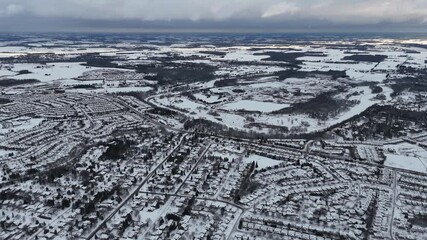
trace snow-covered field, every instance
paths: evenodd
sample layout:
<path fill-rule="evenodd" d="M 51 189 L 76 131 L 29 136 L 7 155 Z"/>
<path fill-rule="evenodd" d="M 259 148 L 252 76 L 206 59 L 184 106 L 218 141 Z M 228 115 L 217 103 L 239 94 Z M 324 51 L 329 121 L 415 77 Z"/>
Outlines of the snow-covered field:
<path fill-rule="evenodd" d="M 10 67 L 10 71 L 5 72 L 4 70 L 1 75 L 6 75 L 14 79 L 35 79 L 39 80 L 43 82 L 56 80 L 67 79 L 71 79 L 76 78 L 82 74 L 86 71 L 96 69 L 94 68 L 80 65 L 83 63 L 67 62 L 69 63 L 49 63 L 45 65 L 39 64 L 15 64 Z M 32 73 L 25 74 L 15 75 L 20 71 L 24 70 L 28 70 Z"/>
<path fill-rule="evenodd" d="M 183 109 L 190 112 L 192 118 L 201 118 L 224 124 L 232 128 L 247 130 L 249 122 L 246 116 L 250 116 L 256 123 L 285 127 L 294 132 L 312 132 L 321 130 L 346 120 L 362 112 L 371 106 L 382 102 L 383 100 L 376 99 L 377 94 L 372 93 L 371 89 L 366 86 L 355 87 L 351 89 L 350 93 L 358 92 L 358 95 L 353 95 L 347 100 L 356 100 L 358 103 L 335 117 L 324 121 L 312 118 L 305 114 L 276 114 L 272 115 L 271 112 L 286 108 L 291 106 L 292 101 L 301 101 L 300 98 L 291 95 L 287 97 L 282 97 L 280 101 L 289 101 L 289 103 L 278 103 L 272 101 L 279 101 L 276 97 L 269 95 L 271 91 L 283 91 L 280 89 L 304 89 L 304 91 L 317 93 L 321 89 L 329 89 L 322 80 L 314 78 L 303 79 L 297 78 L 290 78 L 284 81 L 265 79 L 266 82 L 256 83 L 244 86 L 237 87 L 245 90 L 245 93 L 239 95 L 233 92 L 233 87 L 211 88 L 212 93 L 209 98 L 204 94 L 198 93 L 193 95 L 198 99 L 208 103 L 214 103 L 220 101 L 217 94 L 226 93 L 230 95 L 221 99 L 221 101 L 228 101 L 228 103 L 211 105 L 200 102 L 196 102 L 185 97 L 177 95 L 155 99 L 155 102 L 159 103 L 163 106 L 170 106 L 174 108 Z M 392 89 L 382 84 L 381 86 L 386 99 L 383 101 L 389 101 L 391 98 Z M 233 111 L 242 110 L 249 112 L 261 112 L 262 114 L 245 114 L 233 112 Z M 250 129 L 259 132 L 267 132 L 268 129 L 254 127 Z M 347 93 L 344 93 L 336 96 L 343 99 Z M 209 111 L 215 111 L 217 115 L 215 116 L 208 114 Z M 247 100 L 241 99 L 247 97 L 254 100 Z M 336 82 L 331 85 L 335 86 Z"/>
<path fill-rule="evenodd" d="M 20 117 L 22 118 L 18 118 L 11 120 L 6 121 L 1 124 L 0 125 L 0 134 L 5 134 L 11 131 L 29 130 L 35 127 L 41 123 L 44 119 L 42 118 L 36 118 Z"/>
<path fill-rule="evenodd" d="M 118 49 L 111 48 L 107 48 L 95 47 L 91 46 L 90 48 L 86 48 L 83 46 L 79 46 L 74 44 L 73 47 L 53 47 L 51 48 L 43 47 L 48 45 L 50 43 L 44 43 L 43 46 L 39 45 L 35 45 L 31 48 L 22 46 L 0 46 L 0 56 L 10 54 L 18 55 L 35 54 L 72 54 L 77 55 L 75 54 L 94 53 L 101 53 L 116 52 Z"/>
<path fill-rule="evenodd" d="M 184 97 L 179 97 L 181 98 L 166 98 L 158 99 L 156 100 L 166 106 L 170 106 L 171 105 L 180 109 L 183 109 L 191 111 L 196 111 L 196 109 L 200 109 L 205 107 L 203 106 L 205 105 L 197 103 L 189 99 Z"/>
<path fill-rule="evenodd" d="M 231 110 L 239 110 L 252 111 L 267 112 L 271 112 L 285 108 L 289 107 L 291 105 L 287 104 L 280 104 L 269 102 L 263 102 L 248 100 L 242 100 L 235 102 L 226 104 L 222 106 L 222 109 Z"/>
<path fill-rule="evenodd" d="M 10 154 L 15 154 L 15 151 L 6 150 L 2 149 L 0 149 L 0 159 L 3 157 L 8 156 Z"/>
<path fill-rule="evenodd" d="M 303 43 L 296 41 L 291 44 L 272 44 L 216 46 L 212 44 L 192 46 L 186 43 L 179 43 L 168 45 L 157 44 L 153 42 L 138 44 L 134 42 L 127 42 L 109 45 L 101 45 L 91 46 L 90 42 L 81 43 L 76 47 L 66 47 L 74 46 L 73 42 L 58 41 L 45 43 L 39 42 L 31 43 L 27 46 L 8 46 L 4 42 L 0 47 L 0 54 L 44 54 L 48 53 L 63 54 L 66 59 L 89 53 L 98 53 L 102 56 L 117 57 L 128 61 L 113 61 L 122 64 L 161 64 L 162 60 L 150 58 L 167 58 L 176 55 L 180 57 L 170 60 L 174 63 L 184 64 L 188 62 L 211 65 L 218 68 L 213 72 L 217 78 L 209 81 L 191 84 L 196 100 L 181 96 L 167 96 L 163 98 L 155 98 L 154 102 L 163 106 L 181 110 L 193 118 L 202 118 L 227 125 L 232 128 L 262 132 L 268 132 L 267 125 L 285 127 L 300 132 L 309 132 L 321 130 L 359 114 L 372 105 L 381 103 L 383 101 L 375 99 L 369 87 L 363 86 L 349 87 L 348 83 L 376 82 L 383 88 L 386 98 L 385 102 L 391 100 L 390 94 L 393 90 L 381 81 L 396 74 L 396 68 L 403 63 L 419 67 L 425 65 L 427 53 L 418 47 L 401 46 L 392 41 L 379 41 L 374 45 L 366 42 L 366 48 L 343 48 L 340 44 L 355 44 L 351 41 L 338 41 Z M 82 66 L 83 62 L 59 62 L 44 64 L 25 64 L 21 63 L 0 65 L 0 78 L 29 79 L 37 79 L 45 83 L 53 83 L 66 87 L 68 91 L 83 93 L 109 93 L 134 91 L 145 92 L 155 89 L 149 84 L 131 84 L 125 87 L 114 85 L 107 86 L 99 81 L 90 81 L 80 82 L 73 80 L 88 71 L 100 69 L 99 68 Z M 341 97 L 344 98 L 348 90 L 361 92 L 361 94 L 349 98 L 360 102 L 333 118 L 324 121 L 312 118 L 305 114 L 271 114 L 274 111 L 289 107 L 296 103 L 306 101 L 321 93 L 337 91 L 341 86 L 346 88 Z M 301 54 L 313 52 L 320 53 L 316 56 L 306 56 L 297 58 L 302 72 L 316 72 L 316 74 L 304 75 L 292 74 L 288 77 L 284 77 L 276 72 L 292 69 L 287 64 L 292 62 L 292 59 L 280 61 L 268 60 L 269 56 L 268 52 Z M 385 60 L 378 62 L 345 60 L 343 58 L 357 54 L 374 55 L 386 55 Z M 225 87 L 213 87 L 216 80 L 237 77 L 237 85 Z M 344 71 L 349 77 L 332 78 L 327 73 L 331 71 Z M 77 84 L 94 84 L 99 88 L 93 89 L 72 88 Z M 3 92 L 12 93 L 20 89 L 7 88 Z M 261 114 L 235 112 L 241 110 L 249 112 L 261 112 Z M 25 69 L 32 73 L 17 74 Z M 122 69 L 120 71 L 134 71 Z M 200 93 L 196 89 L 203 89 Z"/>
<path fill-rule="evenodd" d="M 385 165 L 388 166 L 410 170 L 425 173 L 427 173 L 427 151 L 419 146 L 408 143 L 403 143 L 399 144 L 389 145 L 384 146 L 386 158 Z"/>
<path fill-rule="evenodd" d="M 3 65 L 0 69 L 0 78 L 4 77 L 16 79 L 34 79 L 39 80 L 43 82 L 47 82 L 57 80 L 67 80 L 76 78 L 80 76 L 87 71 L 103 69 L 111 69 L 109 68 L 102 68 L 86 66 L 82 66 L 83 62 L 60 62 L 56 63 L 39 64 L 27 63 L 21 63 L 10 65 Z M 25 70 L 29 71 L 31 73 L 22 74 L 18 74 L 19 72 Z"/>
<path fill-rule="evenodd" d="M 252 154 L 247 157 L 243 158 L 243 162 L 249 164 L 255 161 L 258 166 L 258 169 L 264 169 L 262 168 L 272 167 L 280 164 L 283 161 L 280 161 L 265 157 L 253 154 Z"/>
<path fill-rule="evenodd" d="M 277 66 L 261 65 L 245 65 L 235 66 L 231 65 L 233 66 L 223 66 L 218 69 L 215 73 L 217 76 L 224 76 L 222 75 L 232 76 L 249 75 L 262 73 L 267 74 L 271 74 L 278 71 L 287 70 L 286 68 Z"/>
<path fill-rule="evenodd" d="M 329 124 L 330 125 L 332 125 L 343 121 L 363 112 L 365 110 L 371 106 L 378 103 L 382 102 L 382 100 L 380 100 L 374 99 L 377 94 L 372 93 L 369 87 L 359 87 L 355 90 L 359 91 L 363 91 L 363 94 L 357 96 L 353 96 L 348 100 L 358 100 L 359 102 L 360 103 L 353 107 L 348 111 L 340 115 L 336 118 L 331 120 Z M 388 87 L 384 86 L 382 86 L 383 90 L 382 94 L 386 95 L 386 100 L 383 101 L 387 101 L 391 100 L 390 94 L 392 93 L 392 89 Z"/>

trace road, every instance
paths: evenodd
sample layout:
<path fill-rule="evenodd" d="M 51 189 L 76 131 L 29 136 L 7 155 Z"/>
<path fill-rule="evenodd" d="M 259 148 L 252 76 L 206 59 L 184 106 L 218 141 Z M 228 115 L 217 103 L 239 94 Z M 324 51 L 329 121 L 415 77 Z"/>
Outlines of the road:
<path fill-rule="evenodd" d="M 205 148 L 203 152 L 199 157 L 191 170 L 186 176 L 182 183 L 179 186 L 174 192 L 173 194 L 162 194 L 163 196 L 168 197 L 178 196 L 177 194 L 184 185 L 187 180 L 191 175 L 200 162 L 207 152 L 212 144 L 213 143 L 209 143 L 207 147 Z M 163 216 L 165 212 L 165 210 L 166 212 L 173 201 L 173 199 L 171 198 L 169 199 L 168 199 L 162 207 L 162 210 L 159 216 Z M 141 236 L 144 240 L 147 233 L 147 232 Z M 146 193 L 148 194 L 152 192 L 140 191 L 142 193 Z M 149 225 L 148 229 L 150 229 L 153 223 Z"/>
<path fill-rule="evenodd" d="M 164 193 L 160 193 L 145 191 L 141 193 L 160 195 L 167 197 L 188 197 L 188 195 L 186 195 L 178 194 L 180 190 L 184 185 L 187 180 L 191 175 L 194 171 L 212 144 L 213 143 L 209 143 L 209 144 L 205 149 L 194 165 L 194 166 L 182 183 L 178 188 L 173 194 Z M 233 232 L 235 231 L 242 216 L 245 211 L 243 207 L 236 204 L 232 202 L 215 198 L 198 197 L 197 195 L 196 199 L 201 200 L 211 201 L 215 202 L 219 202 L 227 204 L 239 209 L 241 211 L 236 221 L 233 226 L 232 231 L 230 231 L 230 233 L 227 237 L 228 240 L 231 237 Z"/>
<path fill-rule="evenodd" d="M 397 189 L 397 175 L 396 171 L 393 171 L 393 180 L 392 189 L 393 193 L 392 200 L 392 211 L 390 216 L 391 218 L 389 222 L 390 222 L 389 228 L 389 232 L 391 239 L 394 239 L 393 231 L 393 227 L 394 213 L 396 205 Z"/>
<path fill-rule="evenodd" d="M 238 230 L 238 226 L 240 221 L 243 216 L 243 215 L 245 212 L 244 208 L 239 215 L 239 216 L 236 221 L 234 225 L 233 226 L 232 230 L 227 238 L 227 240 L 230 240 L 232 235 L 234 235 L 232 234 Z"/>
<path fill-rule="evenodd" d="M 218 199 L 214 198 L 210 198 L 197 196 L 196 195 L 195 199 L 200 200 L 205 200 L 209 201 L 225 203 L 226 204 L 231 205 L 241 210 L 242 210 L 246 209 L 241 206 L 235 203 L 225 200 Z M 179 194 L 171 193 L 162 193 L 146 191 L 140 191 L 141 193 L 157 195 L 161 195 L 167 197 L 182 197 L 186 198 L 190 196 L 188 195 Z"/>
<path fill-rule="evenodd" d="M 142 187 L 142 186 L 146 184 L 149 179 L 155 174 L 159 167 L 163 165 L 167 160 L 182 144 L 184 139 L 187 135 L 188 134 L 184 134 L 180 139 L 180 141 L 177 145 L 153 170 L 152 169 L 149 173 L 139 185 L 121 202 L 117 207 L 113 209 L 107 217 L 99 224 L 92 231 L 85 239 L 89 240 L 93 238 L 98 231 L 104 226 L 105 226 L 107 222 L 113 218 L 116 213 L 131 199 L 137 194 Z"/>
<path fill-rule="evenodd" d="M 232 233 L 236 231 L 241 218 L 246 210 L 246 209 L 232 202 L 225 200 L 218 199 L 214 198 L 210 198 L 195 196 L 195 199 L 200 200 L 216 202 L 218 202 L 230 205 L 240 210 L 241 212 L 234 225 L 232 230 L 227 238 L 227 240 L 229 240 L 232 235 Z M 181 197 L 185 198 L 190 197 L 187 195 L 177 194 L 161 193 L 145 191 L 141 191 L 141 193 L 157 195 L 161 195 L 167 197 Z"/>
<path fill-rule="evenodd" d="M 175 194 L 178 194 L 181 189 L 184 185 L 185 183 L 197 167 L 198 165 L 205 155 L 210 148 L 212 144 L 211 141 L 206 148 L 204 150 L 194 165 L 191 170 L 187 175 L 181 184 L 178 188 L 177 190 L 176 188 Z"/>
<path fill-rule="evenodd" d="M 314 140 L 310 140 L 308 141 L 304 144 L 304 146 L 303 151 L 308 152 L 309 152 L 310 148 L 315 141 Z"/>
<path fill-rule="evenodd" d="M 176 132 L 180 132 L 191 133 L 190 131 L 187 131 L 183 129 L 179 129 L 171 127 L 154 120 L 147 115 L 141 112 L 123 100 L 116 98 L 115 100 L 124 107 L 129 109 L 134 113 L 141 118 L 154 124 L 169 130 Z M 175 109 L 174 111 L 176 111 Z"/>
<path fill-rule="evenodd" d="M 28 238 L 29 240 L 34 239 L 36 239 L 37 235 L 41 233 L 43 230 L 47 229 L 52 226 L 52 225 L 57 224 L 57 220 L 65 214 L 72 210 L 72 208 L 71 206 L 64 210 L 54 218 L 48 221 L 45 226 L 41 228 L 36 232 Z"/>

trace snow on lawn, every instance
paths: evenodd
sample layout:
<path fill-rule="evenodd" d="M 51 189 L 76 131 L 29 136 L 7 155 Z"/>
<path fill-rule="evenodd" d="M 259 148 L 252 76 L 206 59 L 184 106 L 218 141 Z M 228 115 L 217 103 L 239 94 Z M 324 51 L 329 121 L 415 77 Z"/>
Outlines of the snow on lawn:
<path fill-rule="evenodd" d="M 228 127 L 241 129 L 245 129 L 244 124 L 245 126 L 245 118 L 239 115 L 233 114 L 223 113 L 219 113 L 223 123 L 227 125 Z"/>
<path fill-rule="evenodd" d="M 272 167 L 280 164 L 283 161 L 280 161 L 265 157 L 253 154 L 252 154 L 247 157 L 246 156 L 243 160 L 244 163 L 251 164 L 252 162 L 256 162 L 258 166 L 258 169 L 266 168 L 268 167 Z"/>
<path fill-rule="evenodd" d="M 143 211 L 139 212 L 140 216 L 140 221 L 144 222 L 153 221 L 157 220 L 160 216 L 161 212 L 161 208 L 157 209 L 154 209 L 154 210 L 150 212 L 151 211 L 147 211 L 144 209 Z"/>
<path fill-rule="evenodd" d="M 415 157 L 411 157 L 399 155 L 391 154 L 385 154 L 387 159 L 386 160 L 384 164 L 387 166 L 405 169 L 424 173 L 427 172 L 427 169 L 421 160 Z"/>
<path fill-rule="evenodd" d="M 211 153 L 210 152 L 210 156 L 220 157 L 224 159 L 226 158 L 230 159 L 234 159 L 239 157 L 237 156 L 239 155 L 231 153 L 227 151 L 223 150 L 224 151 L 215 151 Z"/>
<path fill-rule="evenodd" d="M 412 144 L 406 143 L 402 143 L 400 144 L 396 144 L 388 145 L 384 146 L 386 159 L 384 164 L 387 166 L 395 167 L 410 170 L 425 173 L 427 172 L 427 151 L 421 147 Z"/>
<path fill-rule="evenodd" d="M 289 107 L 291 105 L 287 104 L 281 104 L 269 102 L 262 102 L 250 100 L 242 100 L 235 102 L 226 104 L 222 106 L 222 109 L 229 110 L 239 110 L 254 111 L 267 112 L 271 112 L 285 108 Z"/>
<path fill-rule="evenodd" d="M 1 149 L 0 150 L 0 159 L 3 157 L 7 156 L 11 153 L 15 154 L 16 152 L 17 151 L 12 151 Z"/>
<path fill-rule="evenodd" d="M 5 121 L 5 123 L 1 124 L 0 127 L 0 134 L 6 134 L 13 130 L 13 131 L 28 130 L 33 128 L 38 125 L 45 119 L 41 118 L 33 118 L 21 117 L 11 120 Z"/>

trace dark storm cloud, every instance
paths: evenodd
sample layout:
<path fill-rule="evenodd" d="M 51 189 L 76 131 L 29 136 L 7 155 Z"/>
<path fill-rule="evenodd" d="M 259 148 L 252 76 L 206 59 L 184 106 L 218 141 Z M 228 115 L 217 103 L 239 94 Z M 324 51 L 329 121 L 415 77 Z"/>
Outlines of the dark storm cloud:
<path fill-rule="evenodd" d="M 427 27 L 427 0 L 127 0 L 121 1 L 113 0 L 0 0 L 0 24 L 1 30 L 6 31 L 20 30 L 24 31 L 37 30 L 53 30 L 57 31 L 78 30 L 145 30 L 156 29 L 181 30 L 185 29 L 214 30 L 258 29 L 267 30 L 281 29 L 302 30 L 354 29 L 359 30 L 369 29 L 394 30 L 399 31 L 415 29 L 423 29 Z"/>

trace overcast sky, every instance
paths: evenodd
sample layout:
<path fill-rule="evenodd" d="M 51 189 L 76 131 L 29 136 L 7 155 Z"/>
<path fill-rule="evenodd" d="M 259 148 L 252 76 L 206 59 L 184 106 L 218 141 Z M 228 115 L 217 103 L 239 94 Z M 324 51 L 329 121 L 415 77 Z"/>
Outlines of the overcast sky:
<path fill-rule="evenodd" d="M 427 31 L 427 0 L 0 0 L 0 31 L 149 31 L 222 31 L 279 31 L 283 30 L 309 32 L 314 31 L 393 31 L 403 32 L 408 31 L 423 32 Z"/>

